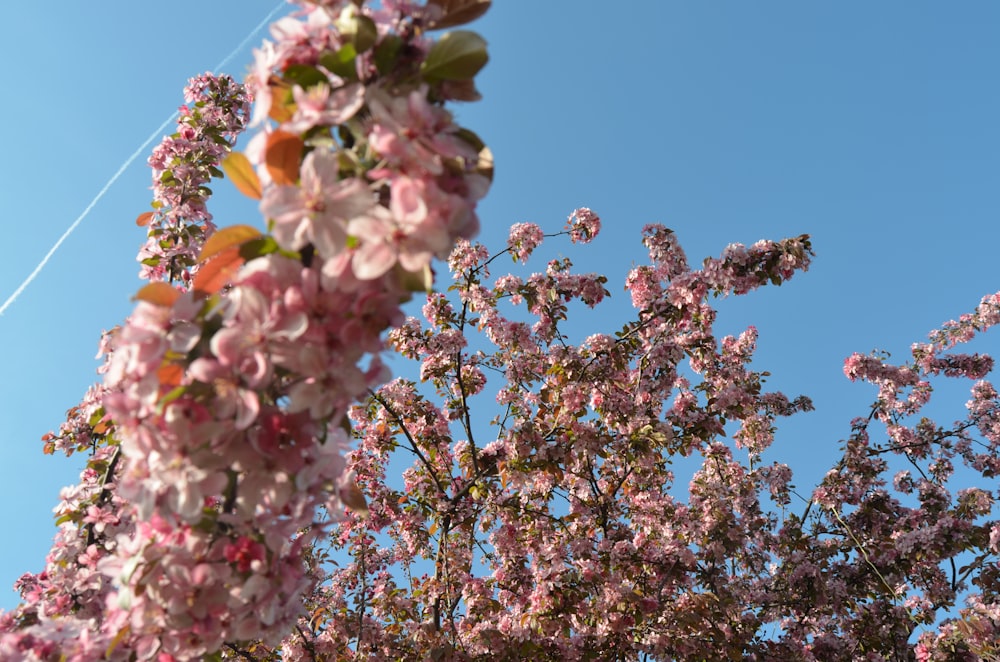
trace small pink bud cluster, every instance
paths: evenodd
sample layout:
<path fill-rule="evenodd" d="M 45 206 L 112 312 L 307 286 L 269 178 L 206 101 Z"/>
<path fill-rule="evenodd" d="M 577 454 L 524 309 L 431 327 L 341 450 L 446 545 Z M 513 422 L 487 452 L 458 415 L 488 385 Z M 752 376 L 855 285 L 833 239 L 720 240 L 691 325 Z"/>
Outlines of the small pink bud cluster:
<path fill-rule="evenodd" d="M 247 89 L 226 75 L 203 74 L 190 80 L 183 93 L 190 105 L 180 106 L 177 132 L 165 138 L 154 150 L 148 161 L 153 171 L 153 212 L 139 217 L 149 228 L 146 242 L 136 259 L 141 263 L 140 277 L 145 279 L 189 283 L 198 253 L 204 241 L 216 229 L 206 205 L 211 192 L 207 185 L 212 178 L 221 176 L 220 163 L 233 146 L 238 135 L 244 131 L 249 118 L 251 99 Z"/>

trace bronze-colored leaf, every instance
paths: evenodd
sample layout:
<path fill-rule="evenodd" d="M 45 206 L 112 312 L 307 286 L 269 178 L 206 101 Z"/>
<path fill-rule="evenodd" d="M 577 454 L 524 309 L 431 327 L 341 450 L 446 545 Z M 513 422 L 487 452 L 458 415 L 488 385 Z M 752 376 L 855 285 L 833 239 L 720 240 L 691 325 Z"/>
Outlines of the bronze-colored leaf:
<path fill-rule="evenodd" d="M 172 307 L 181 294 L 179 290 L 165 282 L 157 281 L 146 285 L 139 290 L 132 300 L 143 301 L 162 307 Z"/>
<path fill-rule="evenodd" d="M 238 152 L 231 152 L 222 162 L 222 168 L 240 192 L 249 197 L 258 200 L 262 197 L 261 186 L 258 176 L 246 156 Z"/>
<path fill-rule="evenodd" d="M 196 273 L 193 284 L 193 288 L 196 292 L 208 295 L 216 293 L 229 283 L 240 267 L 245 261 L 239 251 L 239 246 L 233 246 L 222 251 L 203 265 Z"/>
<path fill-rule="evenodd" d="M 292 133 L 281 130 L 277 130 L 268 135 L 265 151 L 265 165 L 274 182 L 279 185 L 294 185 L 299 177 L 300 166 L 304 144 L 300 137 Z"/>
<path fill-rule="evenodd" d="M 427 25 L 428 29 L 441 29 L 466 24 L 482 16 L 491 7 L 491 0 L 429 0 L 428 5 L 437 7 L 441 9 L 441 16 Z"/>
<path fill-rule="evenodd" d="M 236 225 L 220 229 L 206 240 L 198 257 L 198 262 L 200 263 L 210 259 L 230 248 L 239 246 L 261 235 L 260 231 L 249 225 Z"/>

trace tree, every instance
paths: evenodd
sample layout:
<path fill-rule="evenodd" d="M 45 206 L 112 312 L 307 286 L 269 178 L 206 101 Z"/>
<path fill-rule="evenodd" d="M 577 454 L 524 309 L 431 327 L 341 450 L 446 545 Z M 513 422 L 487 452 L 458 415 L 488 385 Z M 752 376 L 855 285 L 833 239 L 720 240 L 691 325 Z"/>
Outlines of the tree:
<path fill-rule="evenodd" d="M 990 516 L 995 495 L 982 487 L 995 478 L 998 466 L 996 391 L 983 378 L 993 366 L 989 357 L 946 353 L 1000 320 L 1000 295 L 986 297 L 976 312 L 931 333 L 930 342 L 915 344 L 911 363 L 894 367 L 884 357 L 853 355 L 845 363 L 846 375 L 878 385 L 880 394 L 867 416 L 853 420 L 842 458 L 810 496 L 795 492 L 790 466 L 766 458 L 778 417 L 811 409 L 810 400 L 763 390 L 767 373 L 750 369 L 757 331 L 717 339 L 710 299 L 783 282 L 810 263 L 809 237 L 731 247 L 692 271 L 672 231 L 654 225 L 644 230 L 651 263 L 635 268 L 626 281 L 637 315 L 616 332 L 575 339 L 569 317 L 604 300 L 606 279 L 598 274 L 576 274 L 567 258 L 550 261 L 543 272 L 490 278 L 490 269 L 504 253 L 524 262 L 543 238 L 539 227 L 520 223 L 512 228 L 507 249 L 491 255 L 484 246 L 461 243 L 450 257 L 451 294 L 429 294 L 420 320 L 412 318 L 389 335 L 392 349 L 418 362 L 420 383 L 399 378 L 377 389 L 351 413 L 357 448 L 348 454 L 348 468 L 369 500 L 367 510 L 348 515 L 312 552 L 317 566 L 333 566 L 308 602 L 309 615 L 280 651 L 297 659 L 763 659 L 996 659 L 998 623 L 996 559 L 1000 527 Z M 920 415 L 936 375 L 976 379 L 965 418 L 946 427 Z M 573 213 L 564 234 L 588 242 L 601 225 L 590 209 Z M 979 479 L 952 485 L 958 457 Z M 965 592 L 969 601 L 958 620 L 939 622 Z M 685 494 L 680 470 L 698 457 Z M 391 479 L 404 466 L 402 487 Z"/>
<path fill-rule="evenodd" d="M 568 319 L 607 296 L 603 275 L 574 273 L 569 259 L 552 260 L 543 272 L 490 278 L 496 255 L 469 241 L 476 229 L 475 202 L 486 192 L 493 169 L 489 151 L 475 133 L 454 124 L 444 102 L 477 98 L 473 78 L 486 61 L 485 45 L 474 33 L 459 29 L 431 42 L 428 30 L 458 26 L 484 12 L 489 2 L 383 0 L 377 10 L 359 3 L 325 2 L 308 5 L 302 19 L 281 19 L 250 76 L 258 132 L 241 154 L 230 151 L 250 114 L 246 90 L 227 78 L 194 78 L 178 131 L 154 153 L 155 208 L 137 219 L 150 233 L 141 257 L 149 279 L 131 318 L 106 338 L 105 379 L 46 441 L 46 450 L 92 453 L 80 487 L 63 495 L 57 538 L 44 572 L 21 578 L 22 607 L 0 618 L 0 651 L 11 659 L 738 659 L 972 659 L 997 655 L 999 526 L 991 517 L 1000 437 L 989 357 L 948 352 L 1000 320 L 1000 294 L 915 346 L 910 364 L 895 366 L 886 357 L 853 355 L 845 374 L 879 386 L 877 403 L 853 423 L 841 458 L 810 496 L 794 491 L 790 467 L 766 457 L 778 418 L 811 408 L 810 400 L 763 390 L 767 372 L 750 370 L 757 331 L 717 339 L 710 299 L 785 281 L 810 264 L 809 236 L 728 248 L 693 271 L 671 230 L 650 225 L 643 234 L 650 260 L 626 279 L 636 314 L 617 331 L 575 338 Z M 215 230 L 207 211 L 208 181 L 223 172 L 246 194 L 260 199 L 268 233 L 244 225 Z M 940 375 L 976 379 L 966 416 L 944 427 L 921 414 Z M 399 303 L 431 286 L 434 257 L 448 257 L 452 294 L 429 292 L 421 321 L 404 319 Z M 390 348 L 420 362 L 420 381 L 390 381 L 379 357 L 387 328 Z M 502 253 L 527 262 L 544 235 L 538 226 L 518 224 Z M 576 244 L 591 241 L 601 228 L 595 213 L 580 208 L 565 230 Z M 685 494 L 674 478 L 687 457 L 700 459 Z M 967 592 L 971 600 L 957 621 L 936 623 Z M 969 468 L 955 486 L 958 458 Z"/>

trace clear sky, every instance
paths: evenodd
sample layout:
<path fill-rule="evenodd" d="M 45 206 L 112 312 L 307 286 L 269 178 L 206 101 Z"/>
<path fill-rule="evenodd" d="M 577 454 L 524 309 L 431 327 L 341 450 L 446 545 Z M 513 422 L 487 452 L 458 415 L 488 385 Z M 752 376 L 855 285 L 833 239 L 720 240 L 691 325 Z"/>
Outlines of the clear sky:
<path fill-rule="evenodd" d="M 947 3 L 919 0 L 723 3 L 640 0 L 628 3 L 557 0 L 502 0 L 474 27 L 490 41 L 491 62 L 478 78 L 484 101 L 458 108 L 459 121 L 479 133 L 493 149 L 498 166 L 493 190 L 481 208 L 484 241 L 498 247 L 510 223 L 529 220 L 556 231 L 573 208 L 587 205 L 603 216 L 605 236 L 573 258 L 583 268 L 608 272 L 619 311 L 628 305 L 621 278 L 643 256 L 638 234 L 644 223 L 661 222 L 676 230 L 693 263 L 733 243 L 811 233 L 817 253 L 813 269 L 782 287 L 723 302 L 719 327 L 732 333 L 754 323 L 761 333 L 756 367 L 772 372 L 770 387 L 811 396 L 819 410 L 788 422 L 769 458 L 790 463 L 805 493 L 830 465 L 852 417 L 866 413 L 873 391 L 843 379 L 841 361 L 852 352 L 883 348 L 902 358 L 909 344 L 1000 288 L 996 256 L 1000 235 L 1000 90 L 1000 4 L 987 0 Z M 276 0 L 176 0 L 172 3 L 16 3 L 7 8 L 7 34 L 0 47 L 8 72 L 0 112 L 0 215 L 7 248 L 0 266 L 0 301 L 8 297 L 129 156 L 179 104 L 185 80 L 220 63 L 276 6 Z M 0 609 L 14 606 L 17 595 L 6 589 L 22 572 L 40 570 L 54 530 L 51 515 L 60 486 L 76 483 L 80 461 L 41 455 L 40 436 L 57 428 L 93 381 L 98 335 L 127 316 L 137 286 L 135 255 L 144 235 L 132 220 L 148 208 L 150 179 L 143 155 L 113 186 L 34 282 L 0 318 L 4 378 L 0 382 L 0 498 L 4 545 L 0 547 Z M 259 222 L 254 206 L 220 183 L 213 211 L 219 224 Z M 247 47 L 224 70 L 241 78 L 251 58 Z M 950 416 L 959 417 L 963 395 L 955 394 Z M 586 332 L 619 329 L 624 318 Z M 997 336 L 976 348 L 1000 350 Z"/>

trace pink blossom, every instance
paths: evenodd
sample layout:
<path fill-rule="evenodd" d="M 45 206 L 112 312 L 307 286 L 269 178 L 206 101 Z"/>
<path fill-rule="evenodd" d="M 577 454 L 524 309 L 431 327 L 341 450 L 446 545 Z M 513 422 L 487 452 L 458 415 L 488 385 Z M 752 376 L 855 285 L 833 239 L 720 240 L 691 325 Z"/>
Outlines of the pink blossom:
<path fill-rule="evenodd" d="M 390 185 L 390 204 L 388 209 L 377 207 L 370 213 L 353 219 L 350 226 L 350 235 L 361 238 L 360 244 L 353 253 L 352 266 L 355 275 L 362 280 L 370 280 L 381 277 L 398 262 L 405 271 L 418 272 L 428 265 L 432 257 L 449 246 L 449 238 L 444 226 L 431 214 L 425 200 L 426 184 L 404 176 L 393 179 Z"/>
<path fill-rule="evenodd" d="M 246 537 L 240 537 L 236 543 L 232 543 L 225 545 L 224 554 L 227 561 L 236 565 L 237 571 L 242 572 L 250 572 L 255 566 L 259 567 L 265 556 L 265 548 L 258 543 Z"/>
<path fill-rule="evenodd" d="M 281 129 L 294 133 L 302 133 L 317 126 L 326 126 L 342 124 L 355 115 L 364 105 L 364 86 L 354 83 L 332 90 L 329 84 L 321 83 L 305 89 L 297 85 L 292 90 L 296 110 L 292 120 L 283 124 Z"/>
<path fill-rule="evenodd" d="M 375 201 L 362 182 L 356 179 L 340 180 L 338 156 L 331 150 L 319 148 L 309 153 L 303 161 L 300 186 L 281 186 L 269 188 L 261 202 L 261 212 L 274 222 L 274 236 L 283 247 L 297 251 L 311 243 L 323 258 L 334 258 L 347 247 L 347 222 L 370 211 Z"/>
<path fill-rule="evenodd" d="M 86 515 L 83 520 L 86 523 L 93 524 L 95 529 L 98 533 L 102 533 L 108 525 L 114 525 L 119 523 L 119 517 L 112 512 L 104 510 L 97 506 L 91 506 L 87 508 Z"/>
<path fill-rule="evenodd" d="M 544 236 L 540 227 L 535 224 L 527 223 L 518 223 L 511 226 L 508 237 L 507 243 L 508 249 L 515 261 L 526 262 L 529 257 L 534 250 L 542 241 Z"/>
<path fill-rule="evenodd" d="M 401 166 L 403 170 L 425 171 L 433 175 L 439 175 L 443 173 L 442 158 L 461 157 L 471 160 L 477 158 L 471 146 L 454 134 L 455 128 L 447 111 L 428 103 L 426 88 L 419 88 L 402 97 L 391 96 L 377 88 L 369 91 L 367 101 L 372 114 L 372 127 L 368 137 L 371 146 L 383 157 Z"/>
<path fill-rule="evenodd" d="M 570 232 L 571 240 L 575 243 L 588 243 L 596 237 L 600 231 L 601 227 L 600 218 L 588 208 L 583 207 L 576 210 L 569 216 L 566 227 Z"/>

